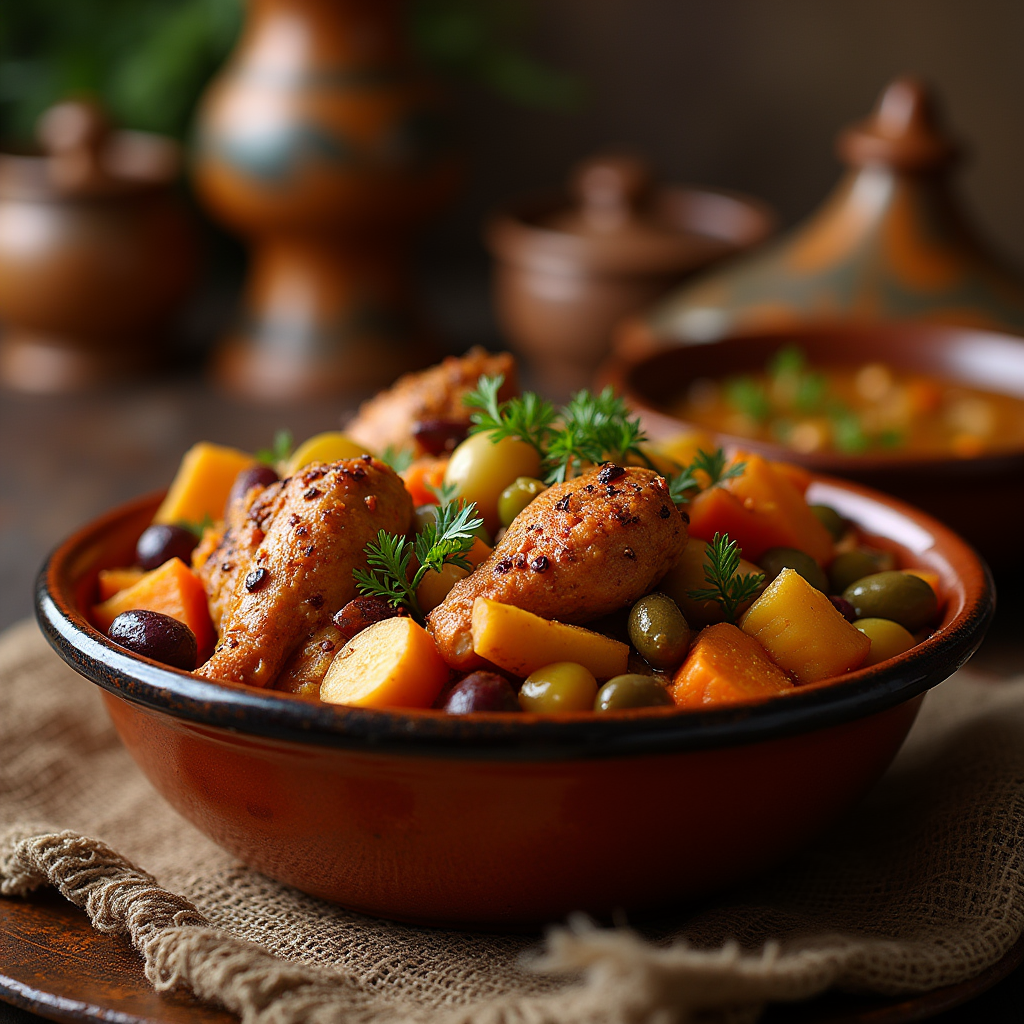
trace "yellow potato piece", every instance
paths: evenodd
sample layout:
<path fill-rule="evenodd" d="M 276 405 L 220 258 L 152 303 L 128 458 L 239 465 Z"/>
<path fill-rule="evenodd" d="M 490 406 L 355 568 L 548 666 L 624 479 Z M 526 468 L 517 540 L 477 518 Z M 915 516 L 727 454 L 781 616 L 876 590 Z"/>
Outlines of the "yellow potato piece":
<path fill-rule="evenodd" d="M 538 669 L 555 662 L 572 662 L 585 666 L 599 681 L 627 672 L 629 649 L 628 645 L 578 626 L 565 624 L 543 618 L 525 610 L 478 596 L 474 602 L 472 614 L 473 649 L 477 654 L 515 675 L 525 677 Z"/>
<path fill-rule="evenodd" d="M 184 455 L 166 496 L 153 518 L 154 523 L 173 524 L 181 522 L 200 523 L 208 516 L 213 520 L 223 518 L 225 504 L 238 473 L 252 466 L 256 461 L 252 455 L 233 448 L 200 441 L 191 447 Z"/>
<path fill-rule="evenodd" d="M 758 640 L 778 665 L 795 676 L 799 682 L 808 683 L 835 676 L 859 666 L 866 658 L 870 649 L 870 640 L 843 617 L 824 594 L 813 587 L 796 571 L 785 567 L 738 623 L 743 631 Z"/>
<path fill-rule="evenodd" d="M 438 652 L 430 635 L 411 618 L 396 617 L 376 622 L 359 633 L 336 655 L 326 674 L 320 689 L 320 700 L 329 703 L 381 708 L 388 707 L 430 707 L 449 678 L 449 669 Z"/>
<path fill-rule="evenodd" d="M 302 468 L 314 462 L 331 463 L 344 459 L 355 458 L 365 454 L 370 454 L 365 446 L 354 441 L 342 432 L 333 431 L 320 433 L 308 439 L 298 446 L 292 454 L 280 468 L 282 477 L 292 476 Z"/>
<path fill-rule="evenodd" d="M 416 591 L 417 600 L 424 615 L 441 604 L 457 581 L 469 575 L 469 571 L 449 563 L 439 571 L 427 571 Z M 477 537 L 471 549 L 465 556 L 474 568 L 482 563 L 489 555 L 492 549 Z"/>

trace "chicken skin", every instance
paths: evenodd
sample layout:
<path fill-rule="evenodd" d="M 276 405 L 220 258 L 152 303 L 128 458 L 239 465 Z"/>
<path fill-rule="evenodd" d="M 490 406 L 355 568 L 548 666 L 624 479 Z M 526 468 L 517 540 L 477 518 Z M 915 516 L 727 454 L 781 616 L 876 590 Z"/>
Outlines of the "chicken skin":
<path fill-rule="evenodd" d="M 263 536 L 237 576 L 232 596 L 223 618 L 220 641 L 210 659 L 195 671 L 199 676 L 263 687 L 270 686 L 291 654 L 330 621 L 332 614 L 358 595 L 352 569 L 366 566 L 364 548 L 381 530 L 404 535 L 411 523 L 412 501 L 399 476 L 384 462 L 366 456 L 325 464 L 314 464 L 263 493 L 253 504 L 248 516 Z"/>
<path fill-rule="evenodd" d="M 456 583 L 443 602 L 428 615 L 428 625 L 442 656 L 451 667 L 464 671 L 480 666 L 484 662 L 472 649 L 471 620 L 474 599 L 485 597 L 572 625 L 585 623 L 629 604 L 653 588 L 681 554 L 687 541 L 686 523 L 671 500 L 665 480 L 652 470 L 608 464 L 572 480 L 553 486 L 535 498 L 515 520 L 490 556 L 470 575 Z"/>
<path fill-rule="evenodd" d="M 499 392 L 499 400 L 505 400 L 519 394 L 515 361 L 510 353 L 491 354 L 476 346 L 461 357 L 449 357 L 437 366 L 401 377 L 394 386 L 364 403 L 355 417 L 346 427 L 346 433 L 354 440 L 379 453 L 389 446 L 411 450 L 415 456 L 437 455 L 450 450 L 465 437 L 470 423 L 470 413 L 463 403 L 464 395 L 475 389 L 480 376 L 503 374 L 504 382 Z"/>

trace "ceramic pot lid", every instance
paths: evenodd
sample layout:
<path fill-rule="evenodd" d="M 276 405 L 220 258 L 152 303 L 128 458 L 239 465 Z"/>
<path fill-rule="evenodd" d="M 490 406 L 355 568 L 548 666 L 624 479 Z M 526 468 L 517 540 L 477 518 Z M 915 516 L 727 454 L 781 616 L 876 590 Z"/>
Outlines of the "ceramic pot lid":
<path fill-rule="evenodd" d="M 570 175 L 568 192 L 513 204 L 497 214 L 487 231 L 492 250 L 501 259 L 547 271 L 570 271 L 631 276 L 678 274 L 736 248 L 714 230 L 703 232 L 692 216 L 692 203 L 687 202 L 694 190 L 654 184 L 648 165 L 636 156 L 609 154 L 592 158 L 579 165 Z"/>
<path fill-rule="evenodd" d="M 138 132 L 114 131 L 104 110 L 95 102 L 75 100 L 57 104 L 43 113 L 36 126 L 36 134 L 43 153 L 32 155 L 0 153 L 0 194 L 7 198 L 65 200 L 119 197 L 165 187 L 176 178 L 180 168 L 180 149 L 173 140 L 162 136 Z"/>

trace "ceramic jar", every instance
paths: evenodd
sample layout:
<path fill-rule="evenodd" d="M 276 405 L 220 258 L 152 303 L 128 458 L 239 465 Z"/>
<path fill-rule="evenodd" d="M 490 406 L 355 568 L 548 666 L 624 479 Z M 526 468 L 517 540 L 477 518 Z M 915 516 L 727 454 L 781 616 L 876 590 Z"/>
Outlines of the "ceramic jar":
<path fill-rule="evenodd" d="M 712 341 L 739 333 L 806 323 L 869 322 L 919 320 L 1024 333 L 1024 283 L 976 237 L 950 188 L 950 176 L 960 149 L 939 125 L 930 93 L 916 80 L 901 77 L 887 87 L 872 115 L 840 133 L 837 150 L 849 169 L 822 207 L 774 245 L 684 286 L 623 327 L 617 338 L 616 349 L 627 359 L 663 346 Z"/>
<path fill-rule="evenodd" d="M 610 345 L 613 328 L 622 317 L 645 307 L 691 272 L 764 240 L 775 226 L 775 216 L 757 200 L 721 191 L 654 184 L 646 164 L 632 156 L 608 155 L 585 161 L 571 175 L 567 190 L 516 201 L 494 214 L 486 228 L 487 243 L 495 258 L 494 291 L 501 326 L 514 346 L 530 360 L 545 391 L 558 396 L 589 383 Z"/>
<path fill-rule="evenodd" d="M 219 382 L 234 391 L 258 398 L 285 399 L 328 395 L 344 389 L 368 389 L 389 383 L 399 372 L 430 361 L 432 354 L 416 312 L 407 268 L 412 229 L 451 195 L 460 170 L 447 134 L 442 95 L 411 58 L 404 45 L 404 5 L 396 0 L 250 0 L 245 28 L 233 56 L 211 86 L 201 108 L 195 177 L 197 188 L 214 215 L 251 242 L 251 265 L 238 324 L 216 353 L 213 371 Z"/>
<path fill-rule="evenodd" d="M 39 136 L 45 152 L 32 155 L 0 153 L 0 319 L 4 326 L 0 346 L 0 379 L 9 387 L 36 392 L 64 392 L 88 388 L 135 375 L 160 360 L 162 324 L 184 294 L 193 275 L 196 252 L 194 231 L 185 209 L 172 188 L 181 160 L 177 145 L 171 139 L 139 133 L 112 131 L 101 111 L 87 103 L 69 102 L 50 109 L 40 121 Z"/>

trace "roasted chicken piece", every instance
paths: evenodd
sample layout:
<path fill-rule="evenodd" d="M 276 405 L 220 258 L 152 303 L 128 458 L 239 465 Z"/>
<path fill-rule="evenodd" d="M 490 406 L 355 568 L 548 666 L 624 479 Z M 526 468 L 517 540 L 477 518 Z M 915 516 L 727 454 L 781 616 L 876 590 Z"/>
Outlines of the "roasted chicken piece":
<path fill-rule="evenodd" d="M 681 554 L 687 541 L 687 526 L 669 496 L 666 481 L 653 470 L 608 464 L 572 480 L 551 487 L 533 500 L 515 520 L 490 556 L 470 575 L 456 583 L 443 602 L 428 615 L 428 624 L 443 658 L 454 668 L 467 671 L 484 663 L 472 650 L 471 618 L 474 599 L 482 596 L 566 623 L 582 624 L 629 604 L 653 588 Z"/>
<path fill-rule="evenodd" d="M 392 387 L 364 403 L 355 417 L 346 427 L 346 433 L 354 440 L 379 453 L 387 447 L 412 450 L 415 456 L 437 455 L 450 450 L 465 437 L 470 423 L 470 414 L 463 402 L 463 396 L 475 389 L 480 376 L 503 374 L 504 382 L 499 392 L 500 401 L 519 394 L 515 361 L 510 353 L 490 354 L 480 347 L 475 347 L 461 357 L 448 357 L 439 364 L 426 370 L 401 377 Z"/>
<path fill-rule="evenodd" d="M 265 492 L 253 505 L 248 516 L 263 535 L 245 566 L 239 569 L 231 599 L 223 618 L 220 640 L 211 658 L 195 671 L 202 677 L 240 682 L 261 687 L 269 686 L 293 651 L 329 622 L 332 614 L 358 595 L 352 569 L 366 564 L 364 548 L 382 530 L 403 535 L 411 524 L 412 502 L 399 477 L 384 462 L 366 456 L 325 464 L 314 464 Z"/>
<path fill-rule="evenodd" d="M 242 496 L 229 501 L 224 518 L 217 526 L 207 528 L 192 555 L 192 566 L 202 581 L 206 592 L 212 621 L 219 637 L 222 630 L 225 615 L 232 602 L 240 572 L 243 576 L 250 570 L 252 557 L 265 536 L 258 523 L 268 518 L 266 509 L 273 505 L 283 486 L 280 481 L 267 487 L 253 486 Z"/>

